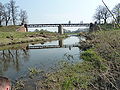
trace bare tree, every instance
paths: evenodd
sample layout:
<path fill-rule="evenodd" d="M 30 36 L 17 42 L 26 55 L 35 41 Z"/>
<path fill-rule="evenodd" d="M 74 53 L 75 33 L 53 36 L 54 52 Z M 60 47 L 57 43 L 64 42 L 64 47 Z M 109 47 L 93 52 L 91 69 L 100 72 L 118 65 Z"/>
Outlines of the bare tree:
<path fill-rule="evenodd" d="M 16 26 L 16 22 L 18 14 L 17 15 L 18 10 L 18 6 L 16 6 L 16 2 L 14 0 L 10 0 L 9 5 L 10 5 L 11 13 L 11 18 L 14 26 L 15 24 Z"/>
<path fill-rule="evenodd" d="M 93 18 L 100 24 L 101 22 L 102 17 L 101 13 L 102 11 L 101 10 L 101 6 L 97 6 L 99 7 L 96 9 L 96 12 Z"/>
<path fill-rule="evenodd" d="M 101 9 L 101 14 L 102 18 L 104 21 L 104 23 L 107 23 L 107 19 L 110 17 L 110 13 L 109 12 L 106 8 L 107 7 L 102 6 Z"/>
<path fill-rule="evenodd" d="M 118 3 L 113 9 L 112 11 L 116 17 L 117 23 L 120 23 L 120 3 Z"/>
<path fill-rule="evenodd" d="M 112 16 L 115 21 L 116 25 L 117 23 L 118 28 L 120 28 L 120 26 L 117 21 L 114 15 L 108 7 L 104 1 L 105 0 L 102 0 L 103 3 L 106 8 Z"/>
<path fill-rule="evenodd" d="M 9 21 L 10 21 L 11 16 L 11 12 L 10 5 L 8 3 L 4 5 L 4 20 L 7 27 Z"/>
<path fill-rule="evenodd" d="M 0 26 L 1 26 L 4 19 L 3 11 L 4 7 L 2 3 L 0 1 Z"/>
<path fill-rule="evenodd" d="M 100 20 L 103 19 L 105 24 L 106 22 L 107 24 L 107 20 L 110 16 L 110 13 L 109 12 L 105 7 L 100 5 L 99 7 L 98 5 L 98 9 L 97 7 L 96 12 L 94 18 L 99 21 L 100 24 Z"/>
<path fill-rule="evenodd" d="M 21 9 L 20 14 L 19 13 L 21 25 L 28 23 L 27 22 L 27 17 L 28 19 L 27 12 L 26 11 Z"/>

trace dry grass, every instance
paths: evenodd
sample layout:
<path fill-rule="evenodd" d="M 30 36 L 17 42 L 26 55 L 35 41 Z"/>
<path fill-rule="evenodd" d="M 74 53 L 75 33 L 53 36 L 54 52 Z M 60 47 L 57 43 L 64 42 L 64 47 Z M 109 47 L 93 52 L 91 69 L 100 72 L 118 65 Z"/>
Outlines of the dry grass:
<path fill-rule="evenodd" d="M 92 38 L 92 42 L 94 45 L 94 51 L 96 52 L 103 58 L 107 61 L 107 64 L 108 70 L 105 72 L 104 73 L 102 72 L 99 73 L 99 76 L 96 82 L 93 83 L 97 83 L 94 85 L 99 88 L 97 89 L 104 90 L 119 90 L 120 88 L 120 30 L 115 30 L 111 31 L 105 31 L 97 32 L 90 35 L 93 35 L 94 38 Z"/>

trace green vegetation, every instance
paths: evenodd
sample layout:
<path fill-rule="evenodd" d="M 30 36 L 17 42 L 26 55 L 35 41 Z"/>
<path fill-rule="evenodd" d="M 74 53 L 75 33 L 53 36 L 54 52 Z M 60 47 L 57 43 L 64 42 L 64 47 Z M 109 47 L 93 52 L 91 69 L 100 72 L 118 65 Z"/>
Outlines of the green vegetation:
<path fill-rule="evenodd" d="M 75 90 L 73 89 L 80 90 L 80 89 L 87 90 L 94 90 L 92 89 L 99 90 L 106 90 L 104 89 L 111 90 L 119 90 L 119 80 L 120 72 L 119 74 L 120 64 L 120 31 L 119 29 L 117 30 L 113 30 L 101 31 L 93 32 L 89 34 L 82 33 L 81 35 L 85 35 L 87 37 L 87 41 L 86 42 L 91 45 L 92 45 L 92 48 L 85 51 L 81 54 L 81 58 L 84 60 L 82 62 L 72 63 L 68 61 L 62 61 L 60 64 L 60 69 L 57 71 L 52 73 L 44 74 L 42 75 L 46 78 L 35 82 L 37 86 L 42 88 L 42 90 L 47 90 L 45 89 L 53 90 L 57 89 L 58 90 Z M 1 32 L 0 35 L 0 42 L 6 43 L 10 42 L 10 41 L 15 43 L 16 42 L 21 41 L 19 42 L 24 42 L 24 40 L 26 40 L 25 42 L 31 40 L 46 40 L 46 38 L 53 38 L 51 39 L 60 37 L 58 38 L 62 37 L 55 33 L 45 32 L 41 31 L 43 32 Z M 37 75 L 43 71 L 38 70 L 35 68 L 30 68 L 29 71 L 30 71 L 29 76 L 32 79 Z M 15 86 L 16 88 L 15 90 L 19 90 L 16 86 L 19 86 L 20 88 L 24 88 L 25 82 L 20 80 L 20 82 L 18 81 Z"/>
<path fill-rule="evenodd" d="M 45 72 L 41 70 L 34 67 L 35 68 L 31 68 L 27 69 L 29 70 L 29 76 L 31 79 L 38 75 L 39 74 Z"/>
<path fill-rule="evenodd" d="M 80 89 L 87 90 L 106 90 L 104 89 L 111 90 L 119 90 L 119 78 L 120 72 L 119 74 L 120 64 L 120 30 L 113 30 L 111 31 L 105 31 L 95 32 L 88 35 L 88 37 L 91 37 L 91 40 L 89 40 L 89 43 L 92 43 L 94 47 L 93 48 L 83 52 L 81 56 L 82 59 L 83 57 L 83 62 L 73 63 L 75 64 L 68 62 L 63 62 L 60 64 L 61 68 L 60 67 L 59 71 L 52 73 L 46 75 L 47 79 L 43 81 L 40 80 L 37 84 L 37 85 L 42 87 L 43 89 L 43 90 L 47 89 L 44 87 L 46 87 L 50 90 L 58 89 L 59 90 L 82 90 Z"/>
<path fill-rule="evenodd" d="M 93 48 L 89 49 L 85 51 L 81 54 L 81 58 L 84 60 L 82 62 L 72 63 L 68 61 L 62 61 L 59 63 L 60 69 L 57 71 L 52 73 L 44 74 L 43 75 L 45 78 L 36 82 L 35 83 L 38 88 L 39 86 L 39 89 L 46 90 L 46 89 L 51 90 L 92 90 L 119 90 L 119 80 L 120 72 L 119 74 L 120 64 L 120 30 L 114 30 L 110 31 L 104 31 L 94 32 L 88 35 L 87 37 L 88 37 L 91 39 L 86 41 L 93 44 Z M 32 76 L 32 78 L 40 71 L 33 68 L 33 69 L 29 69 Z M 19 82 L 15 85 L 22 85 L 18 87 L 24 88 L 23 83 L 25 84 L 23 81 L 22 84 L 18 81 Z M 17 89 L 15 90 L 20 90 L 18 89 Z M 18 84 L 19 83 L 21 84 Z"/>
<path fill-rule="evenodd" d="M 87 35 L 87 40 L 86 42 L 94 46 L 92 48 L 85 51 L 81 54 L 81 58 L 84 60 L 81 62 L 73 63 L 65 61 L 61 61 L 59 65 L 60 67 L 61 68 L 57 71 L 52 73 L 42 73 L 43 77 L 45 77 L 45 78 L 36 82 L 34 82 L 37 86 L 38 87 L 43 90 L 49 89 L 50 90 L 82 90 L 80 89 L 87 90 L 106 90 L 104 89 L 111 90 L 119 90 L 119 78 L 120 72 L 119 74 L 120 64 L 120 30 L 109 30 L 105 31 L 101 31 L 93 32 L 89 34 L 82 33 L 82 35 Z M 5 32 L 8 34 L 4 35 L 3 36 L 2 32 L 0 38 L 4 38 L 9 37 L 6 35 L 10 35 L 13 37 L 18 38 L 23 37 L 21 38 L 30 37 L 35 37 L 32 35 L 45 35 L 50 36 L 50 35 L 54 36 L 57 35 L 53 33 L 39 32 L 33 32 L 21 33 L 15 32 L 11 33 L 12 32 Z M 29 77 L 32 79 L 44 71 L 34 68 L 29 68 Z M 17 88 L 14 90 L 19 90 L 23 88 L 24 88 L 25 82 L 21 80 L 17 82 L 14 88 Z M 73 58 L 72 57 L 68 55 L 67 57 L 69 58 Z"/>
<path fill-rule="evenodd" d="M 100 25 L 101 29 L 102 30 L 114 30 L 118 29 L 116 24 L 102 24 Z"/>
<path fill-rule="evenodd" d="M 64 35 L 58 35 L 60 34 L 45 31 L 35 32 L 17 32 L 16 29 L 20 27 L 18 26 L 3 26 L 5 27 L 0 27 L 0 44 L 1 46 L 14 44 L 25 43 L 29 42 L 42 41 L 50 40 L 53 39 L 51 40 L 67 37 Z"/>
<path fill-rule="evenodd" d="M 9 26 L 0 26 L 0 32 L 15 32 L 16 30 L 17 29 L 21 26 L 17 26 L 11 25 Z"/>
<path fill-rule="evenodd" d="M 56 89 L 59 88 L 59 90 L 72 90 L 77 89 L 77 90 L 81 89 L 90 90 L 90 89 L 92 90 L 94 89 L 91 89 L 93 84 L 93 81 L 97 79 L 97 75 L 98 76 L 100 72 L 105 72 L 107 69 L 105 60 L 99 56 L 98 55 L 95 51 L 92 50 L 94 49 L 91 49 L 86 51 L 80 56 L 85 60 L 82 62 L 76 63 L 72 64 L 74 63 L 65 62 L 61 62 L 60 67 L 61 65 L 61 69 L 60 70 L 56 72 L 51 74 L 47 74 L 48 79 L 47 77 L 46 81 L 45 81 L 41 83 L 41 81 L 37 84 L 44 87 L 46 86 L 50 88 L 50 90 L 52 90 L 56 88 Z"/>

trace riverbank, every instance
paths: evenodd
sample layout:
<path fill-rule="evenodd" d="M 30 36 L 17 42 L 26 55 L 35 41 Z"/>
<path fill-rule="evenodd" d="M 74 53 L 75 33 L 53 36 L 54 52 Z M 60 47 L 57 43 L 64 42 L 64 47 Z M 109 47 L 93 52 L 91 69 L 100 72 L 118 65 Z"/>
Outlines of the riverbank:
<path fill-rule="evenodd" d="M 38 79 L 34 81 L 34 76 L 33 78 L 32 83 L 36 89 L 37 88 L 39 90 L 61 90 L 61 89 L 66 90 L 70 90 L 74 89 L 79 90 L 83 89 L 86 90 L 119 90 L 120 88 L 120 65 L 120 30 L 114 30 L 110 31 L 101 31 L 83 35 L 86 37 L 86 41 L 83 41 L 90 45 L 92 46 L 81 54 L 81 58 L 83 58 L 83 62 L 71 63 L 66 61 L 62 61 L 60 64 L 60 68 L 57 72 L 49 73 L 45 73 L 41 76 L 43 76 L 42 80 L 40 79 Z M 29 86 L 26 88 L 32 88 L 31 84 L 29 83 L 25 83 L 28 81 L 23 81 L 19 82 L 19 80 L 16 86 L 20 88 L 22 88 L 22 90 L 26 90 L 24 89 L 25 87 L 23 86 Z M 34 73 L 38 73 L 36 69 L 32 69 L 33 73 L 35 75 Z M 17 90 L 19 90 L 18 88 Z"/>
<path fill-rule="evenodd" d="M 92 80 L 92 86 L 91 84 L 92 88 L 94 88 L 100 90 L 106 90 L 104 89 L 111 90 L 119 90 L 120 88 L 120 76 L 119 78 L 120 74 L 120 30 L 114 30 L 110 31 L 105 31 L 95 32 L 88 35 L 86 35 L 87 39 L 87 41 L 85 42 L 89 43 L 89 46 L 90 44 L 92 49 L 85 51 L 82 55 L 84 60 L 86 60 L 92 62 L 95 66 L 99 66 L 99 69 L 95 69 L 98 67 L 94 67 L 96 68 L 92 70 L 96 71 L 95 72 L 95 76 L 94 74 L 95 78 L 93 79 Z M 99 57 L 102 59 L 98 60 L 100 59 L 95 59 L 95 61 L 92 57 L 94 56 L 91 53 L 91 51 L 96 53 L 96 58 Z"/>
<path fill-rule="evenodd" d="M 9 26 L 7 27 L 0 27 L 0 46 L 10 45 L 17 44 L 25 43 L 32 42 L 40 41 L 43 42 L 47 41 L 54 40 L 62 38 L 64 38 L 67 36 L 65 35 L 60 35 L 56 33 L 48 32 L 17 32 L 14 30 L 18 28 L 18 26 Z"/>
<path fill-rule="evenodd" d="M 55 89 L 55 88 L 59 90 L 63 89 L 64 90 L 77 89 L 77 90 L 81 89 L 90 90 L 106 90 L 104 89 L 111 90 L 119 90 L 120 88 L 120 66 L 120 30 L 115 30 L 111 31 L 105 31 L 95 32 L 88 35 L 87 36 L 87 43 L 89 42 L 90 45 L 92 45 L 92 47 L 84 52 L 82 53 L 81 57 L 82 57 L 84 61 L 82 63 L 78 63 L 74 64 L 66 62 L 62 63 L 62 68 L 57 72 L 50 74 L 48 74 L 46 75 L 47 79 L 43 81 L 38 81 L 37 83 L 37 87 L 43 90 L 44 90 L 47 88 L 50 90 Z"/>

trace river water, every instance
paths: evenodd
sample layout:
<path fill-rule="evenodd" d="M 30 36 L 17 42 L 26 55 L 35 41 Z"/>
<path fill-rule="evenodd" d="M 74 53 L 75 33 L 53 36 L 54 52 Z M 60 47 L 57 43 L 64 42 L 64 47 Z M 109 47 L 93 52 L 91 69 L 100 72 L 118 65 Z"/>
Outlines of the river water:
<path fill-rule="evenodd" d="M 45 72 L 49 72 L 53 70 L 53 68 L 55 68 L 60 61 L 64 60 L 73 61 L 71 62 L 81 61 L 80 56 L 81 50 L 77 47 L 72 47 L 62 48 L 64 47 L 56 48 L 49 48 L 47 46 L 58 45 L 58 46 L 78 44 L 80 41 L 81 40 L 80 37 L 72 36 L 67 38 L 66 39 L 53 41 L 49 42 L 42 43 L 42 44 L 39 43 L 35 44 L 36 43 L 29 44 L 25 44 L 20 47 L 21 48 L 16 47 L 16 49 L 10 47 L 6 47 L 2 50 L 0 52 L 0 76 L 5 76 L 11 79 L 11 80 L 15 80 L 19 78 L 20 77 L 24 76 L 28 73 L 28 69 L 31 68 L 38 68 L 45 71 Z M 33 48 L 30 49 L 29 47 L 31 46 L 45 46 L 48 48 L 35 49 Z M 68 58 L 68 56 L 72 56 L 72 58 Z M 25 48 L 27 47 L 27 49 Z"/>

